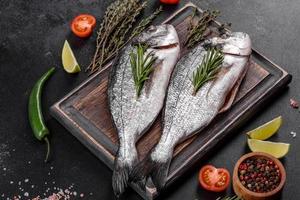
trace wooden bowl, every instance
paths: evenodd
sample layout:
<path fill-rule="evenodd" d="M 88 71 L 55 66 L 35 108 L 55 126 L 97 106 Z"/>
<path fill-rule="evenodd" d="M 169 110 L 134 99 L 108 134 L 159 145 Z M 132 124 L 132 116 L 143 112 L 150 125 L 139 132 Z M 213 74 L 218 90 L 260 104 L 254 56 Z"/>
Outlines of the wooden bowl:
<path fill-rule="evenodd" d="M 277 194 L 278 196 L 283 187 L 285 183 L 286 179 L 286 172 L 281 162 L 276 158 L 271 155 L 265 153 L 257 152 L 252 152 L 254 153 L 249 153 L 241 157 L 237 162 L 234 168 L 233 177 L 233 188 L 237 196 L 238 196 L 244 200 L 268 200 L 276 198 Z M 238 169 L 242 162 L 251 157 L 260 157 L 268 159 L 274 162 L 278 167 L 280 171 L 281 176 L 281 180 L 278 186 L 273 190 L 269 192 L 261 193 L 259 193 L 251 191 L 244 186 L 240 181 L 239 177 L 238 176 Z"/>

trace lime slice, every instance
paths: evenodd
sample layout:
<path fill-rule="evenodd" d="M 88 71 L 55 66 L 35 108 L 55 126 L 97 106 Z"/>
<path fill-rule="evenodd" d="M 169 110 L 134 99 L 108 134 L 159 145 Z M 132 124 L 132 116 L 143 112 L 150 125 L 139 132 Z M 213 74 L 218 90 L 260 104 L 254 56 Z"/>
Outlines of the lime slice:
<path fill-rule="evenodd" d="M 269 138 L 276 133 L 281 126 L 282 122 L 282 117 L 280 116 L 270 121 L 247 133 L 250 138 L 253 139 L 261 140 L 265 140 Z"/>
<path fill-rule="evenodd" d="M 248 145 L 252 152 L 263 152 L 272 155 L 277 158 L 281 158 L 285 156 L 288 152 L 289 150 L 290 144 L 286 143 L 278 143 L 274 142 L 264 141 L 253 139 L 248 139 Z"/>
<path fill-rule="evenodd" d="M 80 66 L 79 66 L 71 48 L 67 40 L 65 40 L 62 52 L 62 62 L 64 70 L 69 73 L 76 73 L 80 71 L 81 71 Z"/>

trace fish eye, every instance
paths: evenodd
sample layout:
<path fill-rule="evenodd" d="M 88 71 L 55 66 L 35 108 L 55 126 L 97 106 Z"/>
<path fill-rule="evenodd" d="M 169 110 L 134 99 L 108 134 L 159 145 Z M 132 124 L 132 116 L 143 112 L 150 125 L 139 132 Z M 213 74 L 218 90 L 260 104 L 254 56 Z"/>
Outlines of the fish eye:
<path fill-rule="evenodd" d="M 155 32 L 157 30 L 155 26 L 154 27 L 153 25 L 149 27 L 148 31 L 151 32 Z"/>

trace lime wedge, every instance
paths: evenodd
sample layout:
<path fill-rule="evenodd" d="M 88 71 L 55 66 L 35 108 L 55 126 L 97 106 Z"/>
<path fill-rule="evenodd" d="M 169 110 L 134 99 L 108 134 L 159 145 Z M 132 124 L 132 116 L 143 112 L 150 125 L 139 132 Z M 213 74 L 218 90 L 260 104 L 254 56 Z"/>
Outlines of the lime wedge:
<path fill-rule="evenodd" d="M 288 152 L 289 150 L 290 144 L 286 143 L 278 143 L 274 142 L 264 141 L 253 139 L 248 139 L 248 145 L 252 152 L 263 152 L 272 155 L 277 158 L 281 158 L 285 156 Z"/>
<path fill-rule="evenodd" d="M 76 73 L 80 71 L 81 71 L 80 66 L 79 66 L 71 48 L 67 40 L 65 40 L 62 52 L 62 62 L 64 70 L 69 73 Z"/>
<path fill-rule="evenodd" d="M 269 138 L 276 133 L 281 126 L 282 124 L 282 117 L 280 116 L 270 121 L 247 133 L 250 138 L 253 139 L 261 140 L 265 140 Z"/>

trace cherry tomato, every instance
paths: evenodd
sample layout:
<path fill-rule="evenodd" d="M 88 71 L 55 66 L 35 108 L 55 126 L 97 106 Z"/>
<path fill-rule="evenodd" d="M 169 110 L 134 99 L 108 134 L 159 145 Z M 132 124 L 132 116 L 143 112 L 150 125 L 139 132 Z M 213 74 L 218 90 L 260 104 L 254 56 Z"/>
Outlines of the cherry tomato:
<path fill-rule="evenodd" d="M 178 4 L 180 0 L 160 0 L 161 3 L 170 4 Z"/>
<path fill-rule="evenodd" d="M 230 174 L 227 169 L 221 168 L 215 168 L 215 167 L 211 165 L 207 165 L 203 167 L 202 167 L 199 173 L 199 181 L 202 187 L 207 190 L 215 192 L 219 192 L 223 191 L 229 186 L 230 180 Z"/>
<path fill-rule="evenodd" d="M 92 31 L 96 24 L 96 20 L 94 16 L 87 14 L 81 14 L 74 18 L 71 24 L 71 29 L 74 34 L 79 37 L 87 37 L 91 35 Z"/>

